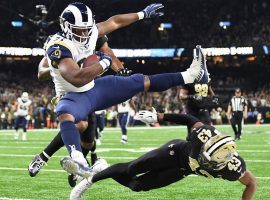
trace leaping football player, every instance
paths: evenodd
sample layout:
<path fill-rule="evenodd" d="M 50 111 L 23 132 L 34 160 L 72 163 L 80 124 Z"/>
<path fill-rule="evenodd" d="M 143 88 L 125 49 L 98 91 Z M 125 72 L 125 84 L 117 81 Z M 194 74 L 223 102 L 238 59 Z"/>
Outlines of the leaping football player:
<path fill-rule="evenodd" d="M 60 17 L 60 24 L 62 29 L 62 33 L 55 34 L 47 44 L 46 55 L 50 68 L 57 94 L 62 96 L 56 107 L 56 111 L 60 125 L 61 136 L 66 147 L 71 157 L 66 157 L 61 160 L 61 165 L 68 173 L 75 174 L 85 177 L 90 176 L 89 170 L 89 166 L 83 155 L 80 143 L 80 137 L 75 124 L 86 118 L 89 113 L 107 108 L 127 100 L 139 92 L 143 91 L 156 92 L 163 91 L 175 86 L 194 82 L 207 83 L 209 80 L 205 60 L 201 47 L 197 46 L 192 64 L 186 71 L 178 73 L 171 73 L 146 76 L 142 74 L 136 74 L 127 77 L 109 76 L 102 77 L 94 81 L 96 77 L 108 69 L 111 65 L 111 57 L 103 53 L 99 53 L 100 61 L 90 66 L 86 66 L 82 68 L 77 64 L 85 54 L 93 54 L 97 38 L 142 19 L 162 16 L 164 13 L 158 10 L 164 6 L 161 4 L 152 4 L 147 7 L 142 12 L 116 15 L 101 23 L 95 24 L 90 8 L 81 3 L 72 3 L 63 12 Z"/>
<path fill-rule="evenodd" d="M 95 152 L 96 146 L 94 138 L 96 129 L 94 116 L 91 114 L 88 115 L 88 120 L 80 122 L 76 125 L 80 133 L 81 137 L 81 144 L 83 153 L 85 157 L 88 153 L 90 149 L 91 152 L 91 164 L 93 165 L 97 160 L 97 156 Z M 62 140 L 60 132 L 59 132 L 45 149 L 40 153 L 35 156 L 30 163 L 28 169 L 29 175 L 33 177 L 37 175 L 44 165 L 46 165 L 48 161 L 53 155 L 56 152 L 62 147 L 64 146 L 63 140 Z M 104 36 L 97 39 L 96 49 L 103 52 L 113 56 L 112 63 L 113 61 L 111 68 L 118 74 L 116 75 L 125 76 L 130 75 L 131 71 L 124 67 L 122 63 L 118 58 L 114 56 L 113 52 L 108 44 L 108 40 L 107 36 Z M 46 58 L 44 58 L 39 66 L 38 79 L 42 81 L 42 80 L 46 80 L 51 78 L 48 64 Z M 68 181 L 71 187 L 73 187 L 76 185 L 76 181 L 78 177 L 71 174 L 68 177 Z"/>

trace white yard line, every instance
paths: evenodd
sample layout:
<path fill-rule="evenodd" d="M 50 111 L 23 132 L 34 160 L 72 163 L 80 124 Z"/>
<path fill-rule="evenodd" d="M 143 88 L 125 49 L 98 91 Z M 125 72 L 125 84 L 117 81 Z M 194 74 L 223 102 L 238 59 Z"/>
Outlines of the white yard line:
<path fill-rule="evenodd" d="M 14 198 L 2 197 L 1 197 L 0 196 L 0 200 L 31 200 L 29 199 Z"/>
<path fill-rule="evenodd" d="M 153 127 L 149 127 L 141 126 L 139 127 L 128 127 L 129 130 L 150 130 L 167 129 L 177 129 L 181 128 L 182 129 L 186 129 L 186 126 L 167 126 Z M 58 129 L 30 129 L 27 131 L 32 132 L 55 132 L 60 130 Z M 255 127 L 259 128 L 264 127 L 270 127 L 270 124 L 265 124 L 258 126 L 254 124 L 249 124 L 245 125 L 245 128 L 251 127 Z M 110 128 L 106 127 L 104 130 L 105 132 L 110 131 L 119 131 L 121 130 L 120 127 L 114 128 Z M 0 133 L 14 133 L 14 130 L 0 130 Z M 215 127 L 221 128 L 230 127 L 232 126 L 228 125 L 215 125 Z M 250 130 L 245 130 L 248 131 Z"/>
<path fill-rule="evenodd" d="M 111 152 L 118 151 L 129 152 L 134 153 L 147 152 L 156 148 L 158 147 L 142 147 L 138 149 L 128 148 L 99 148 L 95 151 L 100 152 Z M 43 149 L 43 147 L 39 146 L 0 146 L 0 149 Z M 258 153 L 269 153 L 270 151 L 270 150 L 238 150 L 238 152 Z"/>
<path fill-rule="evenodd" d="M 124 156 L 126 157 L 116 156 L 102 156 L 99 158 L 110 159 L 117 159 L 130 160 L 138 158 L 136 157 L 128 157 Z M 13 154 L 0 154 L 0 157 L 11 157 L 9 158 L 16 157 L 29 157 L 31 158 L 35 156 L 36 155 L 29 155 Z M 55 155 L 52 157 L 57 158 L 61 158 L 66 156 L 68 155 Z"/>
<path fill-rule="evenodd" d="M 26 168 L 19 168 L 5 167 L 0 167 L 0 170 L 4 170 L 15 171 L 28 171 L 28 169 Z M 48 169 L 42 169 L 42 171 L 53 172 L 67 172 L 63 170 Z"/>
<path fill-rule="evenodd" d="M 0 167 L 0 170 L 18 171 L 25 171 L 28 169 L 24 168 L 16 168 L 4 167 Z M 49 172 L 57 172 L 66 173 L 66 171 L 62 170 L 46 169 L 42 169 L 42 171 Z M 270 177 L 266 176 L 267 177 L 255 177 L 258 179 L 269 180 L 270 178 Z M 11 199 L 7 198 L 8 199 L 2 199 L 5 200 L 27 200 L 25 199 Z M 194 174 L 190 175 L 188 176 L 190 177 L 197 177 L 197 175 L 192 175 Z M 6 197 L 1 197 L 0 196 L 0 200 L 2 200 L 1 198 L 5 198 Z"/>
<path fill-rule="evenodd" d="M 124 156 L 101 156 L 101 158 L 108 159 L 117 159 L 130 160 L 135 159 L 138 157 Z M 16 157 L 30 157 L 30 158 L 35 156 L 36 155 L 22 154 L 0 154 L 0 157 L 11 157 L 9 158 Z M 270 160 L 257 160 L 249 159 L 245 159 L 246 162 L 257 163 L 270 163 Z M 66 155 L 56 155 L 52 157 L 58 158 L 61 158 L 65 156 L 68 156 Z"/>

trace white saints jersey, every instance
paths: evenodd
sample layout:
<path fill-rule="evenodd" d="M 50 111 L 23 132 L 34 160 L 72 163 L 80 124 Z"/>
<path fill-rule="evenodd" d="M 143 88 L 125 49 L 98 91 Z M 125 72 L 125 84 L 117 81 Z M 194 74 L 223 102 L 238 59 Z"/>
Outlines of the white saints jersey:
<path fill-rule="evenodd" d="M 64 58 L 71 58 L 81 66 L 84 59 L 90 55 L 94 54 L 96 46 L 98 35 L 98 30 L 96 26 L 94 26 L 92 32 L 89 42 L 86 46 L 82 47 L 75 45 L 72 41 L 67 39 L 60 33 L 58 33 L 50 37 L 44 47 L 46 51 L 46 56 L 49 62 L 50 72 L 52 78 L 55 85 L 56 95 L 59 96 L 66 94 L 68 92 L 83 92 L 89 90 L 94 87 L 94 80 L 88 83 L 81 87 L 77 87 L 66 81 L 61 75 L 57 65 L 58 61 Z"/>
<path fill-rule="evenodd" d="M 131 110 L 129 101 L 131 100 L 128 100 L 122 103 L 118 104 L 118 113 L 122 113 L 129 112 Z"/>
<path fill-rule="evenodd" d="M 18 98 L 17 101 L 18 101 L 18 105 L 16 113 L 17 113 L 17 116 L 27 116 L 29 113 L 28 114 L 30 106 L 32 102 L 31 100 L 28 100 L 24 102 L 21 98 Z"/>

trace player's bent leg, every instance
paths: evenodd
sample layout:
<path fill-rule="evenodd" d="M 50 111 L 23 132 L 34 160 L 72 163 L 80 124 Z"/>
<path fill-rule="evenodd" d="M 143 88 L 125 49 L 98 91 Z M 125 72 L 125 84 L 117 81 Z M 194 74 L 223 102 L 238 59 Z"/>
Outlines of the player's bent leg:
<path fill-rule="evenodd" d="M 123 102 L 129 99 L 138 93 L 144 90 L 144 75 L 142 74 L 135 74 L 128 77 L 114 76 L 107 76 L 100 78 L 95 81 L 95 87 L 88 93 L 90 101 L 91 101 L 91 111 L 100 110 L 105 109 L 112 106 Z M 95 98 L 92 97 L 95 96 Z"/>
<path fill-rule="evenodd" d="M 134 160 L 130 162 L 128 167 L 127 172 L 129 176 L 135 176 L 139 174 L 145 173 L 149 171 L 154 171 L 163 169 L 169 167 L 169 168 L 173 168 L 179 166 L 179 161 L 177 156 L 177 152 L 176 148 L 183 142 L 185 141 L 182 140 L 172 140 L 158 148 L 148 152 L 135 160 Z M 170 154 L 173 150 L 174 154 Z"/>
<path fill-rule="evenodd" d="M 194 57 L 193 61 L 189 68 L 185 71 L 180 73 L 174 73 L 160 74 L 148 76 L 145 77 L 144 85 L 144 89 L 145 91 L 156 92 L 163 91 L 175 86 L 182 85 L 195 82 L 204 83 L 208 83 L 210 79 L 209 76 L 206 64 L 205 56 L 200 46 L 196 46 Z"/>
<path fill-rule="evenodd" d="M 75 122 L 78 122 L 86 118 L 89 112 L 90 103 L 88 98 L 85 91 L 85 93 L 69 93 L 64 96 L 58 103 L 56 109 L 56 113 L 57 113 L 60 124 L 61 135 L 64 143 L 69 152 L 72 159 L 68 158 L 62 159 L 61 162 L 62 167 L 68 172 L 74 174 L 78 173 L 81 174 L 85 171 L 85 176 L 88 176 L 87 169 L 88 171 L 89 166 L 87 162 L 82 153 L 80 142 L 80 136 L 78 130 L 75 125 Z"/>

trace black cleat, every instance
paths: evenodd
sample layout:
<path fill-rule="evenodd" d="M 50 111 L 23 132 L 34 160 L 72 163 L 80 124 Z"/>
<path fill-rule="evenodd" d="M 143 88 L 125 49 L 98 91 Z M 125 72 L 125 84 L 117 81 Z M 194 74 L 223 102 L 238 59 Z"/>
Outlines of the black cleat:
<path fill-rule="evenodd" d="M 69 174 L 68 177 L 68 182 L 71 187 L 75 187 L 76 186 L 77 176 L 72 174 Z"/>

